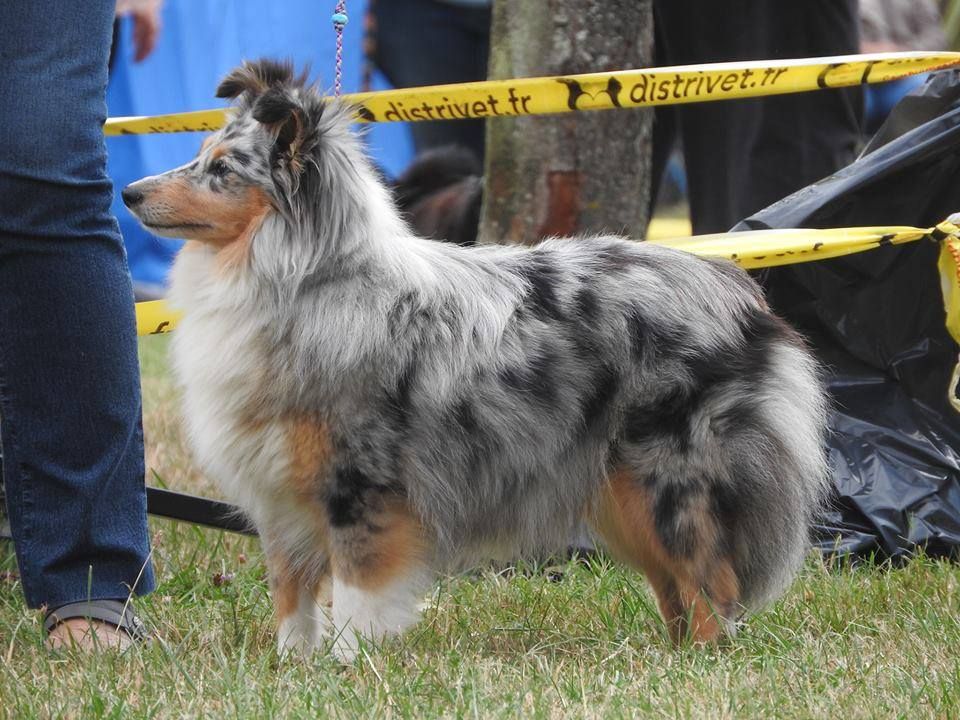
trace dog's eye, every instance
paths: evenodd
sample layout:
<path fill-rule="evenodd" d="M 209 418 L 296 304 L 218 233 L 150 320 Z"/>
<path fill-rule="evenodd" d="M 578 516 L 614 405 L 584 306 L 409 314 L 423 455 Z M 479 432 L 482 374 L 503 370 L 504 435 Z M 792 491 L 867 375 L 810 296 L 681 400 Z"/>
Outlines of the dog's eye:
<path fill-rule="evenodd" d="M 209 172 L 216 177 L 221 178 L 232 172 L 224 160 L 219 159 L 210 165 Z"/>

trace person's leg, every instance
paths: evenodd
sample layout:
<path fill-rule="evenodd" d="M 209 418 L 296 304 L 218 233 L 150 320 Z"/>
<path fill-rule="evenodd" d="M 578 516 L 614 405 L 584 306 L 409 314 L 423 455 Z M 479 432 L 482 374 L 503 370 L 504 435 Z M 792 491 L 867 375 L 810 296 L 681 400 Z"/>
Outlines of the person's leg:
<path fill-rule="evenodd" d="M 760 125 L 759 100 L 701 103 L 673 108 L 682 140 L 693 232 L 698 234 L 727 231 L 738 219 L 739 196 L 749 170 L 749 147 Z M 740 60 L 757 55 L 764 19 L 759 13 L 762 9 L 760 0 L 733 0 L 723 3 L 702 3 L 695 0 L 655 0 L 654 8 L 658 45 L 658 65 L 679 65 Z"/>
<path fill-rule="evenodd" d="M 736 211 L 736 221 L 743 219 L 802 188 L 835 172 L 854 160 L 862 134 L 863 88 L 856 87 L 770 97 L 762 100 L 762 123 L 750 149 L 750 172 L 746 175 Z M 804 3 L 782 3 L 776 0 L 755 0 L 776 8 L 767 17 L 762 33 L 769 43 L 765 53 L 775 58 L 810 57 L 855 54 L 860 47 L 857 0 L 810 0 Z"/>
<path fill-rule="evenodd" d="M 676 107 L 660 106 L 655 108 L 651 144 L 651 159 L 650 170 L 651 176 L 649 204 L 649 216 L 651 219 L 658 203 L 664 180 L 664 176 L 676 143 L 678 132 Z M 669 60 L 670 56 L 661 25 L 657 18 L 657 11 L 654 7 L 654 66 L 665 66 L 670 64 Z"/>
<path fill-rule="evenodd" d="M 460 6 L 436 0 L 378 0 L 373 7 L 376 20 L 376 49 L 374 61 L 394 87 L 407 87 L 475 81 L 487 78 L 491 8 Z M 470 148 L 482 161 L 484 146 L 484 128 L 482 120 L 457 120 L 444 122 L 415 122 L 411 127 L 417 152 L 440 146 L 454 144 Z"/>
<path fill-rule="evenodd" d="M 851 160 L 859 131 L 859 88 L 700 104 L 677 107 L 684 147 L 694 232 L 723 232 L 748 215 L 835 170 Z M 818 0 L 806 3 L 783 3 L 778 0 L 733 0 L 723 3 L 700 3 L 693 0 L 655 0 L 656 20 L 665 51 L 665 65 L 847 54 L 857 52 L 856 0 Z"/>
<path fill-rule="evenodd" d="M 27 604 L 52 607 L 85 600 L 126 598 L 132 587 L 140 594 L 153 588 L 146 521 L 139 375 L 131 282 L 116 221 L 110 212 L 112 188 L 105 171 L 106 152 L 101 127 L 106 114 L 105 94 L 114 0 L 17 0 L 0 4 L 0 200 L 0 434 L 8 510 Z"/>

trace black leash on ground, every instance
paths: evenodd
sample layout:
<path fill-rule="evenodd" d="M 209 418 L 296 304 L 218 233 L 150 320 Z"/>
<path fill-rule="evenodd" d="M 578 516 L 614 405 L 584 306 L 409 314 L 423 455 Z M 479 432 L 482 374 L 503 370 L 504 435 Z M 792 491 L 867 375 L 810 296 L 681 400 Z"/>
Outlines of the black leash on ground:
<path fill-rule="evenodd" d="M 147 512 L 151 515 L 252 536 L 257 534 L 251 523 L 238 507 L 224 502 L 149 486 L 147 486 Z"/>
<path fill-rule="evenodd" d="M 237 533 L 254 536 L 257 534 L 249 521 L 238 507 L 224 502 L 153 487 L 147 487 L 147 511 L 151 515 Z M 11 539 L 9 522 L 2 503 L 2 484 L 0 484 L 0 539 Z"/>

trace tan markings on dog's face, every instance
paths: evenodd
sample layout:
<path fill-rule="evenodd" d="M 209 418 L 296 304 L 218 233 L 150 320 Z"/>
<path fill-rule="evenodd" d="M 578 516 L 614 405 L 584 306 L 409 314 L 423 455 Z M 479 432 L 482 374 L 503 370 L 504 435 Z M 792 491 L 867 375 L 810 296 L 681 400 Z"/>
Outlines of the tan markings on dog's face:
<path fill-rule="evenodd" d="M 162 176 L 145 193 L 144 208 L 138 212 L 144 225 L 150 230 L 159 230 L 158 234 L 173 235 L 210 244 L 221 249 L 250 233 L 255 222 L 259 223 L 271 208 L 267 195 L 257 187 L 249 186 L 233 192 L 216 192 L 192 182 L 188 177 L 172 177 L 165 180 Z"/>
<path fill-rule="evenodd" d="M 253 211 L 245 227 L 239 235 L 221 248 L 217 254 L 217 264 L 221 271 L 230 271 L 245 267 L 249 262 L 253 239 L 256 233 L 269 211 L 269 204 L 261 209 L 249 208 Z"/>
<path fill-rule="evenodd" d="M 413 515 L 404 501 L 398 499 L 387 501 L 379 511 L 371 512 L 367 528 L 338 533 L 334 555 L 335 573 L 346 582 L 368 591 L 377 590 L 410 572 L 423 560 L 426 549 L 426 541 L 422 526 Z"/>
<path fill-rule="evenodd" d="M 189 163 L 160 175 L 146 178 L 130 185 L 124 192 L 124 200 L 146 229 L 158 235 L 204 243 L 218 252 L 218 269 L 228 270 L 248 263 L 253 239 L 262 222 L 274 208 L 271 198 L 272 186 L 269 162 L 269 148 L 260 147 L 260 130 L 230 126 L 207 137 L 196 158 Z"/>

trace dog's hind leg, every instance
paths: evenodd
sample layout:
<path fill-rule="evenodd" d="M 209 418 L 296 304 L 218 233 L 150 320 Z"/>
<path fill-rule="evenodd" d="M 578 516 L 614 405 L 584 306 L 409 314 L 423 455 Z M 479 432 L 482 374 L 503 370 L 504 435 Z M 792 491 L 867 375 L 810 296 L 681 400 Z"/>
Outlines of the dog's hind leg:
<path fill-rule="evenodd" d="M 333 619 L 335 635 L 334 654 L 345 662 L 352 662 L 363 641 L 378 641 L 399 633 L 418 621 L 424 592 L 434 576 L 426 561 L 426 546 L 421 526 L 402 501 L 384 501 L 381 507 L 367 512 L 361 521 L 334 528 L 332 536 L 333 556 Z"/>
<path fill-rule="evenodd" d="M 594 509 L 592 526 L 616 557 L 644 573 L 654 590 L 660 611 L 672 639 L 676 644 L 688 639 L 696 643 L 713 642 L 725 632 L 732 632 L 742 609 L 739 603 L 739 583 L 730 558 L 725 555 L 719 527 L 706 498 L 693 493 L 681 503 L 669 503 L 655 496 L 643 479 L 625 469 L 620 469 L 611 475 Z"/>

